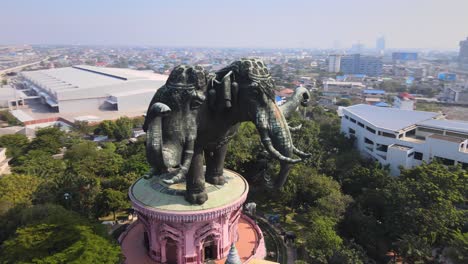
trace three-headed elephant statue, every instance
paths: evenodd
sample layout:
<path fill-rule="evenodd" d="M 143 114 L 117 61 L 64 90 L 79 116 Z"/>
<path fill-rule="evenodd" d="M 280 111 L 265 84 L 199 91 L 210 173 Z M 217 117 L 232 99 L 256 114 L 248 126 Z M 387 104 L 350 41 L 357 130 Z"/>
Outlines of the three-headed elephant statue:
<path fill-rule="evenodd" d="M 208 198 L 205 188 L 205 182 L 222 186 L 225 182 L 223 171 L 228 142 L 235 134 L 241 122 L 250 121 L 255 124 L 266 151 L 280 162 L 280 172 L 274 183 L 274 187 L 281 187 L 286 181 L 291 165 L 310 156 L 295 147 L 292 141 L 290 130 L 284 114 L 288 114 L 300 105 L 305 105 L 309 99 L 309 94 L 305 88 L 298 89 L 292 99 L 279 107 L 275 101 L 274 82 L 266 66 L 260 59 L 241 59 L 218 71 L 213 75 L 209 75 L 200 67 L 179 66 L 173 70 L 165 86 L 158 90 L 149 107 L 144 127 L 147 132 L 147 152 L 148 160 L 153 168 L 151 174 L 165 176 L 168 183 L 180 181 L 185 177 L 186 183 L 185 199 L 192 204 L 203 204 Z"/>

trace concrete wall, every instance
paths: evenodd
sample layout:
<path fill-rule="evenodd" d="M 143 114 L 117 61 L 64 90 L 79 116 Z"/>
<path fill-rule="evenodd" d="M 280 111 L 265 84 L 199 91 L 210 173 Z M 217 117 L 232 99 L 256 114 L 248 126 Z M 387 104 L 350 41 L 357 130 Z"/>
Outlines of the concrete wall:
<path fill-rule="evenodd" d="M 428 137 L 427 140 L 429 147 L 430 145 L 430 150 L 432 157 L 436 156 L 445 158 L 466 163 L 468 163 L 468 152 L 464 152 L 460 151 L 460 147 L 461 143 L 453 142 L 445 140 L 433 138 Z M 467 141 L 465 139 L 465 146 Z"/>
<path fill-rule="evenodd" d="M 67 113 L 82 112 L 80 113 L 93 112 L 98 111 L 104 107 L 105 107 L 105 98 L 89 98 L 89 99 L 67 100 L 63 101 L 59 101 L 59 112 L 62 113 Z"/>
<path fill-rule="evenodd" d="M 135 94 L 124 96 L 117 96 L 117 98 L 118 106 L 117 104 L 118 111 L 125 111 L 123 112 L 132 111 L 137 111 L 139 110 L 146 111 L 151 100 L 155 93 L 154 91 L 150 91 L 152 92 L 148 92 Z"/>

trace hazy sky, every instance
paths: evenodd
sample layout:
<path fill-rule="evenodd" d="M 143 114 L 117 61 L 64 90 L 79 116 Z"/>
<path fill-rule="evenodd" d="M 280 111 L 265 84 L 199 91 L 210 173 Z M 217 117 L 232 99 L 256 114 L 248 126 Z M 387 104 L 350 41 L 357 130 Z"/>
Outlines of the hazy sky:
<path fill-rule="evenodd" d="M 458 49 L 458 42 L 468 36 L 468 0 L 291 0 L 287 1 L 265 0 L 197 0 L 126 0 L 2 0 L 0 20 L 0 44 L 78 44 L 188 46 L 219 47 L 280 47 L 327 48 L 332 47 L 337 40 L 343 48 L 359 41 L 369 47 L 374 47 L 376 38 L 380 35 L 385 36 L 388 48 L 409 48 Z"/>

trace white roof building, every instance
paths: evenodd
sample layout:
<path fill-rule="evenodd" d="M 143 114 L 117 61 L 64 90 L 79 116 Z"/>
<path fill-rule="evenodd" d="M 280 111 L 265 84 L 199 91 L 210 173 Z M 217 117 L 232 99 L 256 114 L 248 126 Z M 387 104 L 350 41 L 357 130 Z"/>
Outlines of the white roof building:
<path fill-rule="evenodd" d="M 341 109 L 341 131 L 349 137 L 354 137 L 356 146 L 362 154 L 390 167 L 392 175 L 400 175 L 400 167 L 409 168 L 420 165 L 424 162 L 430 162 L 435 159 L 440 159 L 445 165 L 454 165 L 459 164 L 464 168 L 468 168 L 468 122 L 452 120 L 447 120 L 439 113 L 405 110 L 393 108 L 385 108 L 359 104 Z"/>
<path fill-rule="evenodd" d="M 84 109 L 87 112 L 95 110 L 112 110 L 125 111 L 129 109 L 136 110 L 146 108 L 156 90 L 165 83 L 167 76 L 146 71 L 139 71 L 127 69 L 98 67 L 83 65 L 70 67 L 44 70 L 22 72 L 21 75 L 26 86 L 32 89 L 42 98 L 42 102 L 57 110 L 62 113 L 83 112 Z M 112 98 L 121 98 L 116 104 Z M 120 104 L 125 105 L 123 110 L 119 108 Z"/>

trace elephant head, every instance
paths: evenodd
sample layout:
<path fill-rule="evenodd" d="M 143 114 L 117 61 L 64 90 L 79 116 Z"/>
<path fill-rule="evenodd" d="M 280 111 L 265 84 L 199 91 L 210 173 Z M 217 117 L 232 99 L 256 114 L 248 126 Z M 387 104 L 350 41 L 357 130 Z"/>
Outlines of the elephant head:
<path fill-rule="evenodd" d="M 158 90 L 152 100 L 148 109 L 143 127 L 147 134 L 147 157 L 148 161 L 152 166 L 152 170 L 146 177 L 151 177 L 155 175 L 166 177 L 169 183 L 177 182 L 183 180 L 190 166 L 194 148 L 194 144 L 197 133 L 197 120 L 198 110 L 205 100 L 206 80 L 207 72 L 200 66 L 196 66 L 178 65 L 171 73 L 165 85 Z"/>
<path fill-rule="evenodd" d="M 266 66 L 261 60 L 255 59 L 241 59 L 218 71 L 212 80 L 212 84 L 208 92 L 208 101 L 209 105 L 213 111 L 229 111 L 233 115 L 237 117 L 237 122 L 247 121 L 251 121 L 255 124 L 260 136 L 263 145 L 269 154 L 280 161 L 281 168 L 278 176 L 273 186 L 278 188 L 283 186 L 288 176 L 291 164 L 297 163 L 310 155 L 299 150 L 293 144 L 289 128 L 284 115 L 275 102 L 274 83 L 272 78 Z"/>

